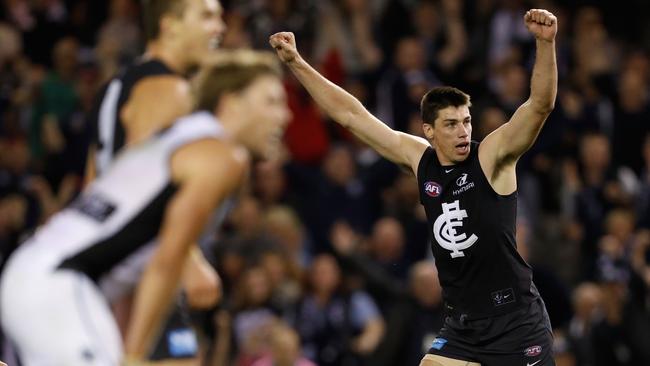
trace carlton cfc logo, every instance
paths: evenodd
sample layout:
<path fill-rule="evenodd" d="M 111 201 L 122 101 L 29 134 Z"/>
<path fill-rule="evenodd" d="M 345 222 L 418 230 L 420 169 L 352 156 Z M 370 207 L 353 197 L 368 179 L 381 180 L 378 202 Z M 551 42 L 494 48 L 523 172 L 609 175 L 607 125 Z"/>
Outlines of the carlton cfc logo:
<path fill-rule="evenodd" d="M 442 189 L 441 185 L 435 182 L 431 181 L 424 183 L 424 189 L 427 195 L 431 196 L 432 197 L 437 197 L 442 193 Z"/>

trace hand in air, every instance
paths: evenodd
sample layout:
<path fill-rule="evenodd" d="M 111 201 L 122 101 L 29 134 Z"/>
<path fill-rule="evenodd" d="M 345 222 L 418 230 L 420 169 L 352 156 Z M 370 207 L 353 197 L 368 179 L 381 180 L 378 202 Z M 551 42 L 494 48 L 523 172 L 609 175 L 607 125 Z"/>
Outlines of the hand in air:
<path fill-rule="evenodd" d="M 269 38 L 269 42 L 271 46 L 275 49 L 279 57 L 283 62 L 288 63 L 293 61 L 299 57 L 299 55 L 296 46 L 295 37 L 292 32 L 280 32 L 275 34 L 274 34 Z"/>
<path fill-rule="evenodd" d="M 528 30 L 539 40 L 549 41 L 553 41 L 557 32 L 557 18 L 549 11 L 542 9 L 532 9 L 527 11 L 524 17 L 524 21 Z"/>

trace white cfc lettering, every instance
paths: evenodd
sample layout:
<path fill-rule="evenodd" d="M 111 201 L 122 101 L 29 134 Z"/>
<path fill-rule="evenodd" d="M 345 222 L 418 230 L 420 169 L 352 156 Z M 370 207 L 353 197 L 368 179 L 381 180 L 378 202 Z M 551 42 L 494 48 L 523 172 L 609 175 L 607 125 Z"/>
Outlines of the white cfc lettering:
<path fill-rule="evenodd" d="M 442 214 L 435 220 L 433 227 L 433 234 L 438 244 L 445 249 L 450 250 L 450 254 L 452 258 L 463 257 L 465 256 L 462 250 L 469 248 L 478 240 L 477 236 L 473 234 L 468 238 L 465 233 L 457 233 L 456 228 L 463 225 L 463 219 L 468 217 L 466 210 L 461 210 L 459 206 L 459 199 L 450 204 L 442 203 Z"/>

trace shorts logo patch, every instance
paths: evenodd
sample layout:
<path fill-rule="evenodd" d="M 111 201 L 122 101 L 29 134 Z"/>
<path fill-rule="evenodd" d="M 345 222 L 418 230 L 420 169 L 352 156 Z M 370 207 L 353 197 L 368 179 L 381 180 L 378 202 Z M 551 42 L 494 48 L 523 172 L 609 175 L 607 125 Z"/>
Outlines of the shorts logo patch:
<path fill-rule="evenodd" d="M 437 197 L 442 193 L 442 189 L 441 185 L 437 183 L 432 181 L 429 181 L 424 183 L 424 189 L 425 193 L 431 197 Z"/>
<path fill-rule="evenodd" d="M 195 332 L 188 328 L 182 328 L 170 331 L 167 335 L 168 345 L 170 354 L 175 357 L 187 357 L 196 355 L 198 350 L 198 343 Z"/>
<path fill-rule="evenodd" d="M 529 347 L 524 351 L 525 356 L 530 357 L 534 357 L 540 355 L 542 351 L 542 347 L 538 345 L 533 346 Z"/>
<path fill-rule="evenodd" d="M 446 339 L 442 338 L 435 338 L 431 345 L 431 348 L 438 350 L 442 349 L 444 345 L 448 342 Z"/>

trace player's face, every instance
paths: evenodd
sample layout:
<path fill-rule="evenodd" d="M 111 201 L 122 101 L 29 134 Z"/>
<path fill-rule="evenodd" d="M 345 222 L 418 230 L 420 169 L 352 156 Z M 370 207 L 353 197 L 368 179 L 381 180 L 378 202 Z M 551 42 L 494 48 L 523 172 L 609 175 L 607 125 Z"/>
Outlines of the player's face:
<path fill-rule="evenodd" d="M 432 140 L 440 161 L 444 165 L 455 164 L 464 161 L 469 155 L 472 129 L 471 118 L 468 106 L 453 107 L 452 106 L 439 110 L 438 117 L 434 122 L 433 127 L 425 127 L 425 134 Z"/>
<path fill-rule="evenodd" d="M 281 150 L 284 131 L 289 121 L 291 114 L 288 108 L 285 90 L 279 79 L 274 76 L 269 75 L 260 77 L 241 93 L 247 113 L 247 133 L 243 137 L 243 141 L 254 154 L 264 158 L 272 158 L 277 156 Z"/>
<path fill-rule="evenodd" d="M 183 0 L 187 2 L 185 10 L 180 20 L 178 36 L 182 45 L 185 57 L 187 57 L 189 63 L 196 64 L 201 63 L 213 50 L 217 48 L 221 38 L 226 29 L 225 23 L 222 18 L 223 10 L 218 0 Z"/>

